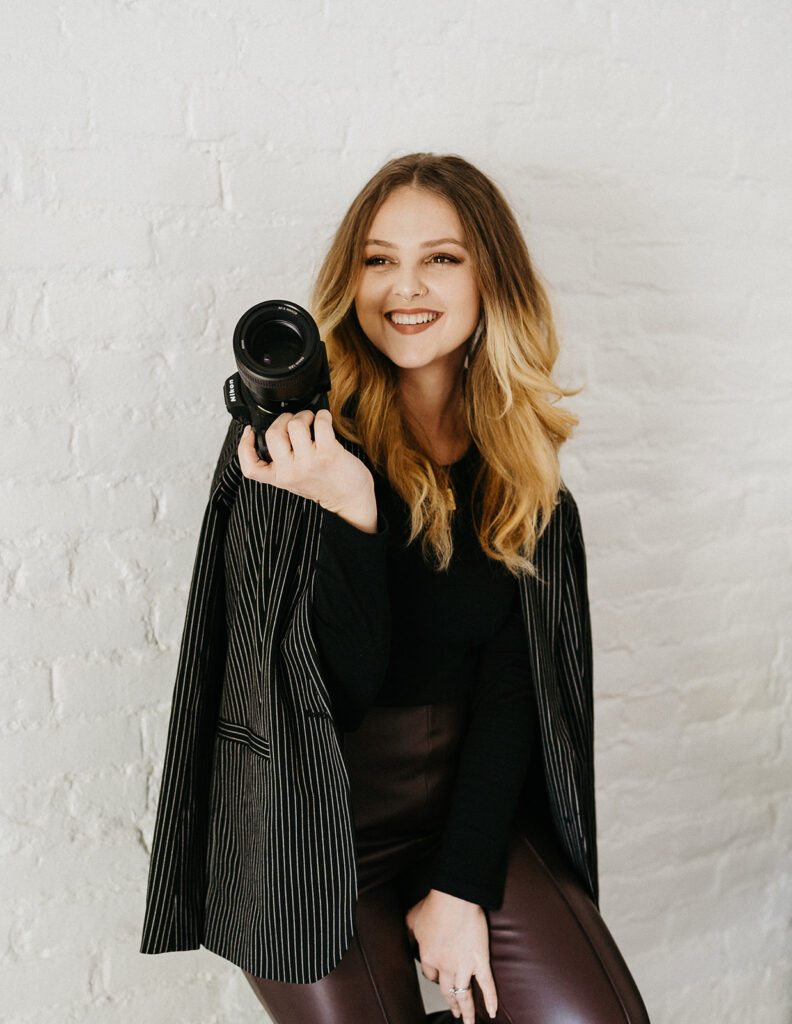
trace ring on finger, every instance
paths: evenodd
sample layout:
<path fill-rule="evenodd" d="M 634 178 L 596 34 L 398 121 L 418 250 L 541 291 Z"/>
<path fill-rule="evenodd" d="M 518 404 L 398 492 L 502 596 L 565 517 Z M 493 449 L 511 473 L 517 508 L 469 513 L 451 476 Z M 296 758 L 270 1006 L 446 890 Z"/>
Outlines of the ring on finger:
<path fill-rule="evenodd" d="M 471 991 L 469 985 L 465 987 L 459 987 L 451 986 L 448 991 L 454 996 Z"/>

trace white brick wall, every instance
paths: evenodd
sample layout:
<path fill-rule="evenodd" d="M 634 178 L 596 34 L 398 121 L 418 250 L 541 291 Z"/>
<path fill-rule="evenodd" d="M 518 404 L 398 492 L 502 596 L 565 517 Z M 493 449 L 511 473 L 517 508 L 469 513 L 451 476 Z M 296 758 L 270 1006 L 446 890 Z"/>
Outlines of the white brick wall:
<path fill-rule="evenodd" d="M 564 338 L 563 378 L 588 387 L 573 403 L 582 427 L 563 455 L 565 476 L 580 503 L 588 549 L 596 651 L 598 791 L 604 913 L 659 1024 L 779 1024 L 790 1019 L 791 761 L 790 717 L 792 338 L 790 231 L 792 227 L 792 9 L 782 0 L 636 4 L 626 0 L 367 4 L 359 0 L 149 2 L 145 0 L 5 0 L 0 35 L 0 379 L 3 385 L 0 508 L 3 904 L 0 980 L 4 1020 L 14 1024 L 263 1023 L 264 1015 L 236 969 L 206 952 L 145 958 L 137 954 L 148 852 L 189 572 L 211 471 L 226 421 L 219 387 L 232 366 L 229 338 L 237 318 L 252 302 L 281 295 L 305 302 L 316 264 L 340 215 L 364 179 L 389 156 L 421 148 L 461 152 L 493 174 L 516 203 L 538 265 L 550 285 Z"/>

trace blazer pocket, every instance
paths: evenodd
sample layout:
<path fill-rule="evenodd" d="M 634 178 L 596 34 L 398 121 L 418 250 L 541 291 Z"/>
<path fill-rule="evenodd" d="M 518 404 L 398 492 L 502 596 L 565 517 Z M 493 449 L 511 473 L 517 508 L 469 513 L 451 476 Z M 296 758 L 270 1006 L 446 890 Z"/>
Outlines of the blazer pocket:
<path fill-rule="evenodd" d="M 247 747 L 255 754 L 266 759 L 271 759 L 271 747 L 268 739 L 254 732 L 246 726 L 223 719 L 218 719 L 217 736 L 222 739 L 241 744 Z"/>

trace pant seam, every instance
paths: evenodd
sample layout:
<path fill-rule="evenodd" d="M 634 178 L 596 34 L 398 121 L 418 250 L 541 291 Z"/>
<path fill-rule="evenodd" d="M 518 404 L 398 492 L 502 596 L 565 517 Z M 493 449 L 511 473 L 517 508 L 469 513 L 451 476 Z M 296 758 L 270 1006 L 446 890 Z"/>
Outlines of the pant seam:
<path fill-rule="evenodd" d="M 498 994 L 498 1007 L 496 1019 L 502 1016 L 506 1018 L 506 1024 L 515 1024 L 515 1020 L 506 1008 Z M 489 1019 L 487 1013 L 486 1000 L 476 977 L 476 983 L 482 998 L 485 1008 L 485 1020 Z M 495 978 L 495 967 L 490 956 L 490 968 L 497 993 L 497 982 Z M 489 913 L 487 916 L 488 932 L 489 930 Z"/>
<path fill-rule="evenodd" d="M 615 984 L 612 976 L 599 954 L 586 929 L 552 873 L 535 847 L 528 838 L 523 835 L 521 840 L 529 847 L 561 898 L 568 908 L 577 926 L 584 936 L 610 985 L 613 992 L 621 1008 L 626 1024 L 630 1024 L 630 1017 L 623 999 Z"/>
<path fill-rule="evenodd" d="M 501 1002 L 499 996 L 498 1001 L 498 1009 L 496 1017 L 501 1017 L 501 1012 L 506 1019 L 507 1024 L 515 1024 L 515 1020 Z"/>
<path fill-rule="evenodd" d="M 382 1018 L 385 1024 L 391 1024 L 390 1018 L 384 1004 L 379 990 L 377 986 L 366 954 L 358 933 L 355 938 L 370 982 L 378 1004 L 382 1013 Z"/>

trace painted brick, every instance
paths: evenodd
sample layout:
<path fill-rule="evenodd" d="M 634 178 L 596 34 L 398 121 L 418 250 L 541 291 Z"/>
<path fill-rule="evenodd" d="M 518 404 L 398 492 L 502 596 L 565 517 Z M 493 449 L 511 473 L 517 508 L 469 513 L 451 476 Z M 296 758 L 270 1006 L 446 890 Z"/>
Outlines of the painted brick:
<path fill-rule="evenodd" d="M 35 779 L 66 772 L 83 772 L 105 765 L 118 765 L 136 760 L 140 753 L 140 739 L 137 721 L 131 715 L 123 714 L 93 722 L 51 722 L 37 729 L 19 730 L 4 737 L 0 759 L 4 772 L 11 772 L 23 759 L 29 777 Z M 53 762 L 52 753 L 53 743 L 58 747 L 58 760 Z"/>
<path fill-rule="evenodd" d="M 35 607 L 7 607 L 0 612 L 6 652 L 10 657 L 53 659 L 81 651 L 103 651 L 106 657 L 114 650 L 135 649 L 144 643 L 146 634 L 144 621 L 145 605 L 130 603 L 89 607 L 53 605 L 42 605 Z"/>
<path fill-rule="evenodd" d="M 52 707 L 52 683 L 50 666 L 43 664 L 27 664 L 21 662 L 7 663 L 0 667 L 0 675 L 5 682 L 0 689 L 0 720 L 6 726 L 10 725 L 27 727 L 48 717 Z"/>
<path fill-rule="evenodd" d="M 0 554 L 2 879 L 8 926 L 2 933 L 4 1018 L 9 1024 L 262 1021 L 267 1018 L 238 969 L 202 951 L 153 959 L 136 954 L 174 672 L 196 540 L 226 417 L 219 388 L 232 369 L 231 336 L 238 317 L 255 301 L 282 296 L 308 304 L 312 280 L 335 226 L 361 183 L 390 156 L 419 149 L 461 152 L 490 173 L 510 196 L 552 300 L 562 341 L 559 380 L 585 391 L 568 401 L 581 425 L 561 453 L 563 476 L 579 503 L 587 546 L 595 657 L 598 814 L 604 914 L 659 1024 L 780 1024 L 789 1020 L 790 758 L 790 427 L 792 423 L 790 105 L 788 61 L 792 16 L 773 0 L 692 7 L 580 0 L 526 7 L 521 3 L 430 5 L 414 0 L 375 9 L 350 0 L 133 3 L 8 0 L 0 46 L 0 389 Z M 425 983 L 427 1007 L 440 994 Z"/>
<path fill-rule="evenodd" d="M 109 150 L 84 149 L 52 154 L 49 163 L 60 195 L 65 202 L 95 205 L 112 204 L 117 207 L 158 205 L 170 208 L 185 206 L 212 207 L 219 200 L 219 183 L 217 162 L 210 152 L 197 150 L 193 147 L 186 151 L 182 145 L 168 146 L 166 142 L 146 143 L 138 141 Z"/>
<path fill-rule="evenodd" d="M 115 68 L 112 74 L 90 82 L 93 123 L 96 131 L 104 137 L 158 136 L 183 137 L 187 87 L 183 82 L 168 76 L 167 63 L 158 72 L 150 67 L 144 76 L 129 69 Z"/>
<path fill-rule="evenodd" d="M 121 650 L 113 660 L 89 660 L 80 656 L 57 659 L 52 670 L 52 694 L 59 716 L 68 717 L 84 714 L 87 710 L 98 715 L 148 707 L 163 699 L 167 692 L 173 666 L 171 658 L 156 652 L 147 651 L 142 657 Z"/>
<path fill-rule="evenodd" d="M 0 265 L 7 270 L 41 268 L 53 269 L 59 267 L 79 268 L 100 265 L 119 267 L 139 267 L 148 264 L 151 258 L 149 226 L 142 218 L 115 211 L 99 217 L 79 213 L 73 210 L 59 210 L 55 212 L 43 212 L 31 207 L 2 211 L 4 229 L 0 237 Z"/>

